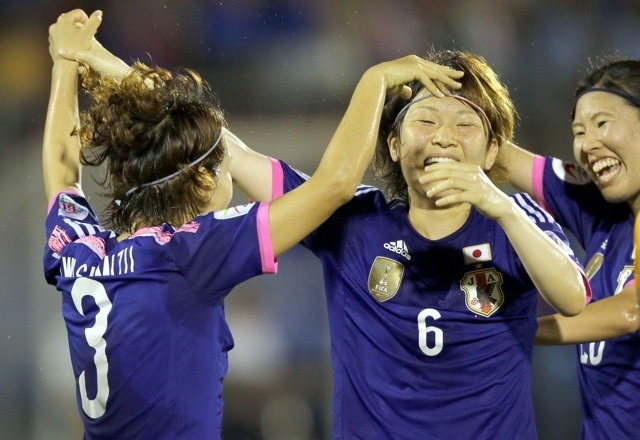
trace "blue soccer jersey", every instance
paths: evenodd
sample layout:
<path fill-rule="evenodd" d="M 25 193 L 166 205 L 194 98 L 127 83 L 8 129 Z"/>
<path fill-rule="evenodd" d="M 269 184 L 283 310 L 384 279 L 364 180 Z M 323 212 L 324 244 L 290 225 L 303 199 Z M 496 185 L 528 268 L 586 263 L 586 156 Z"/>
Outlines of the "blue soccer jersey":
<path fill-rule="evenodd" d="M 628 285 L 635 284 L 633 237 L 634 216 L 628 204 L 611 204 L 606 201 L 584 171 L 575 165 L 558 159 L 536 157 L 532 182 L 536 197 L 541 205 L 546 206 L 559 222 L 575 235 L 585 251 L 586 272 L 592 288 L 594 302 L 614 295 Z M 577 346 L 579 377 L 583 415 L 581 439 L 640 439 L 640 331 L 636 333 L 606 341 L 581 344 Z"/>
<path fill-rule="evenodd" d="M 415 231 L 408 219 L 408 207 L 398 202 L 388 203 L 381 192 L 374 187 L 360 186 L 354 198 L 302 242 L 322 260 L 330 324 L 334 389 L 333 403 L 334 415 L 333 438 L 338 439 L 536 439 L 536 432 L 531 393 L 531 362 L 537 322 L 536 317 L 537 291 L 501 227 L 472 208 L 468 221 L 458 231 L 443 239 L 429 240 Z M 537 225 L 570 252 L 566 238 L 558 225 L 525 194 L 516 194 L 513 199 Z M 299 186 L 306 177 L 283 164 L 285 192 Z"/>
<path fill-rule="evenodd" d="M 200 216 L 176 230 L 168 225 L 142 229 L 118 242 L 114 233 L 100 227 L 95 213 L 81 194 L 61 193 L 53 201 L 46 222 L 47 243 L 44 256 L 45 279 L 62 293 L 62 313 L 66 324 L 73 371 L 77 381 L 77 400 L 87 439 L 215 439 L 221 437 L 222 383 L 228 368 L 227 352 L 233 347 L 233 340 L 225 319 L 223 300 L 234 286 L 261 273 L 275 272 L 276 266 L 268 228 L 268 204 L 254 204 Z"/>

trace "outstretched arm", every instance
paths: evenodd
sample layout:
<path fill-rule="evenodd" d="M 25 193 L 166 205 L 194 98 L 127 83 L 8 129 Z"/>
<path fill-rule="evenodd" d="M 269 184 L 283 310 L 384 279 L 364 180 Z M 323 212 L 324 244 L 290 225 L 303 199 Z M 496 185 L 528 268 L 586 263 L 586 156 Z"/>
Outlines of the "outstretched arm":
<path fill-rule="evenodd" d="M 43 172 L 45 192 L 48 201 L 56 194 L 64 190 L 80 190 L 79 140 L 73 133 L 78 114 L 77 93 L 77 82 L 78 62 L 63 59 L 59 54 L 60 49 L 70 47 L 87 48 L 101 21 L 101 11 L 95 11 L 89 19 L 82 10 L 75 10 L 61 15 L 55 24 L 49 28 L 50 53 L 53 59 L 52 80 L 43 143 Z"/>
<path fill-rule="evenodd" d="M 533 191 L 532 178 L 535 155 L 513 143 L 509 142 L 505 147 L 503 151 L 504 162 L 508 172 L 508 180 L 510 184 L 520 191 L 525 192 L 534 197 Z"/>
<path fill-rule="evenodd" d="M 536 336 L 536 344 L 545 345 L 562 345 L 601 341 L 637 332 L 640 328 L 640 311 L 635 286 L 628 286 L 618 294 L 608 298 L 588 304 L 578 316 L 567 317 L 556 314 L 538 318 L 539 327 Z"/>

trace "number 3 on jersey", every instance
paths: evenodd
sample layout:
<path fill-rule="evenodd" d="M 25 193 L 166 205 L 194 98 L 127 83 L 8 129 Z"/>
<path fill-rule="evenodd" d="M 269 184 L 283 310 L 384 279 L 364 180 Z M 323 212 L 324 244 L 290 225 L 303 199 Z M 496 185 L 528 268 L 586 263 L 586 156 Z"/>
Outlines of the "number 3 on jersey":
<path fill-rule="evenodd" d="M 443 350 L 443 332 L 440 328 L 430 325 L 428 325 L 431 320 L 438 320 L 442 315 L 435 309 L 428 308 L 421 311 L 417 317 L 419 333 L 419 346 L 422 352 L 428 356 L 436 356 Z"/>
<path fill-rule="evenodd" d="M 83 316 L 85 316 L 82 306 L 82 299 L 87 296 L 92 297 L 99 310 L 95 318 L 95 322 L 92 327 L 85 329 L 85 336 L 89 346 L 95 349 L 94 362 L 96 370 L 96 386 L 97 392 L 94 399 L 88 399 L 85 379 L 85 370 L 81 373 L 78 379 L 78 385 L 81 396 L 83 410 L 87 416 L 93 419 L 99 418 L 105 413 L 107 400 L 109 395 L 109 387 L 107 375 L 108 371 L 108 362 L 106 354 L 106 342 L 103 337 L 107 329 L 108 317 L 112 304 L 102 284 L 95 280 L 88 278 L 78 278 L 75 282 L 71 292 L 72 298 L 77 311 Z"/>

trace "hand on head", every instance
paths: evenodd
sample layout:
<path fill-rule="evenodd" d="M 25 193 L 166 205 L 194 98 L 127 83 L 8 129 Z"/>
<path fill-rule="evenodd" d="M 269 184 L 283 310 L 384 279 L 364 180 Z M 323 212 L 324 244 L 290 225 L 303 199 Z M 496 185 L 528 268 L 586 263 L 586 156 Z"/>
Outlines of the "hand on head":
<path fill-rule="evenodd" d="M 415 80 L 420 81 L 430 93 L 437 97 L 441 97 L 449 93 L 449 88 L 458 89 L 462 86 L 456 79 L 461 78 L 464 74 L 463 72 L 425 60 L 415 55 L 410 55 L 396 60 L 379 64 L 371 68 L 372 71 L 376 71 L 385 78 L 386 85 L 388 94 L 400 94 L 403 98 L 408 99 L 411 97 L 412 91 L 406 84 L 410 83 Z"/>
<path fill-rule="evenodd" d="M 59 16 L 55 24 L 51 25 L 49 29 L 49 48 L 50 54 L 54 62 L 65 59 L 69 59 L 62 56 L 61 51 L 69 50 L 78 51 L 90 50 L 93 41 L 93 37 L 101 23 L 102 15 L 102 11 L 95 11 L 89 18 L 84 11 L 77 9 L 70 12 L 62 14 Z"/>

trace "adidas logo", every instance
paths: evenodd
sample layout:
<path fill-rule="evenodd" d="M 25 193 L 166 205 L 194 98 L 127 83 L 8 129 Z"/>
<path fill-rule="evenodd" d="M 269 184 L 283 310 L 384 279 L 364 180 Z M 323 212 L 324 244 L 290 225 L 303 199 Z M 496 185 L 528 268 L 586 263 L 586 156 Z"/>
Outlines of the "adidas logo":
<path fill-rule="evenodd" d="M 384 248 L 391 251 L 401 255 L 408 260 L 412 260 L 407 247 L 403 240 L 399 240 L 397 241 L 392 241 L 384 244 Z"/>

